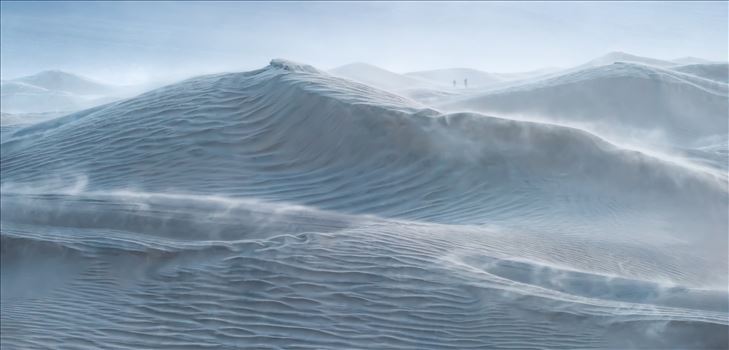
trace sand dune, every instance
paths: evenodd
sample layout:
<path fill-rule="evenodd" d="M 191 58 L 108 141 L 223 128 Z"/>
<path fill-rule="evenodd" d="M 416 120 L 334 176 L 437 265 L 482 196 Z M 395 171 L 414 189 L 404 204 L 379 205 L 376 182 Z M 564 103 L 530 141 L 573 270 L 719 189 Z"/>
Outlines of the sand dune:
<path fill-rule="evenodd" d="M 465 68 L 454 68 L 452 69 L 444 69 L 406 73 L 406 75 L 430 81 L 435 85 L 446 87 L 453 87 L 453 81 L 456 81 L 458 87 L 464 88 L 464 79 L 468 79 L 468 83 L 470 87 L 483 87 L 497 84 L 506 80 L 493 74 L 488 73 L 473 69 Z"/>
<path fill-rule="evenodd" d="M 670 60 L 673 62 L 682 65 L 686 65 L 703 64 L 716 63 L 709 60 L 704 59 L 696 57 L 688 56 L 684 57 L 683 57 L 676 59 Z"/>
<path fill-rule="evenodd" d="M 729 82 L 729 64 L 725 63 L 704 63 L 700 64 L 693 64 L 674 67 L 671 69 L 681 72 L 712 80 L 725 83 Z"/>
<path fill-rule="evenodd" d="M 614 51 L 594 59 L 578 67 L 580 68 L 593 67 L 608 65 L 621 62 L 630 63 L 634 63 L 658 67 L 671 67 L 680 64 L 674 61 L 663 60 L 635 55 L 619 51 Z"/>
<path fill-rule="evenodd" d="M 4 80 L 0 86 L 2 97 L 1 104 L 2 112 L 20 115 L 28 114 L 32 115 L 43 114 L 66 114 L 117 100 L 122 98 L 131 96 L 142 91 L 145 87 L 139 86 L 116 86 L 105 84 L 74 74 L 56 70 L 45 71 L 32 75 L 9 80 Z"/>
<path fill-rule="evenodd" d="M 631 63 L 617 63 L 605 66 L 591 67 L 536 81 L 531 81 L 518 85 L 444 102 L 440 107 L 446 110 L 470 110 L 501 115 L 521 116 L 555 121 L 591 124 L 598 129 L 609 130 L 621 135 L 654 134 L 657 139 L 668 139 L 670 143 L 687 144 L 706 137 L 727 134 L 726 116 L 729 110 L 727 103 L 727 84 L 672 70 Z"/>
<path fill-rule="evenodd" d="M 45 71 L 29 76 L 13 79 L 12 82 L 27 84 L 49 90 L 57 91 L 61 91 L 74 94 L 85 95 L 91 95 L 107 93 L 111 91 L 112 87 L 81 76 L 57 70 Z"/>
<path fill-rule="evenodd" d="M 396 73 L 365 63 L 353 63 L 330 70 L 331 74 L 373 86 L 388 91 L 395 91 L 414 88 L 434 88 L 438 86 L 432 82 L 415 76 L 410 76 Z"/>
<path fill-rule="evenodd" d="M 21 128 L 2 140 L 0 170 L 2 174 L 2 346 L 13 348 L 53 346 L 59 342 L 81 348 L 188 348 L 252 346 L 322 348 L 568 348 L 660 348 L 719 347 L 727 344 L 727 186 L 723 173 L 651 156 L 613 143 L 576 128 L 498 118 L 476 113 L 444 113 L 387 91 L 331 75 L 308 65 L 274 59 L 268 67 L 254 71 L 197 77 L 134 97 Z M 722 88 L 686 77 L 681 92 Z"/>

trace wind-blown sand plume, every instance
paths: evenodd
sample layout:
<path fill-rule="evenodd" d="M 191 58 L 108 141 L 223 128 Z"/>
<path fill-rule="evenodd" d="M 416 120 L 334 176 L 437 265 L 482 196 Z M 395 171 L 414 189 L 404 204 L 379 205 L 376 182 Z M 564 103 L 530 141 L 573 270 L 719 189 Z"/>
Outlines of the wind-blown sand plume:
<path fill-rule="evenodd" d="M 666 160 L 617 145 L 577 128 L 497 118 L 477 113 L 444 113 L 404 97 L 328 74 L 308 65 L 274 59 L 268 67 L 254 71 L 197 77 L 134 97 L 16 130 L 4 138 L 0 149 L 2 181 L 2 346 L 11 348 L 50 347 L 60 342 L 78 348 L 401 348 L 405 349 L 526 348 L 647 348 L 726 347 L 729 322 L 727 300 L 727 182 L 725 173 Z M 721 84 L 675 72 L 665 79 L 682 79 L 681 92 L 723 96 Z M 631 64 L 618 70 L 644 69 Z"/>

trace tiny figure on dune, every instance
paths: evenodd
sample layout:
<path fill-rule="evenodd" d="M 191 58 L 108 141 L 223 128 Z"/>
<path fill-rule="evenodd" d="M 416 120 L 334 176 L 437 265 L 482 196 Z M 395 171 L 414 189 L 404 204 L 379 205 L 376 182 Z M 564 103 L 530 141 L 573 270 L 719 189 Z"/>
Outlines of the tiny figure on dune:
<path fill-rule="evenodd" d="M 468 80 L 466 79 L 464 79 L 464 88 L 468 88 Z"/>
<path fill-rule="evenodd" d="M 456 80 L 453 80 L 453 86 L 455 89 L 457 84 Z"/>

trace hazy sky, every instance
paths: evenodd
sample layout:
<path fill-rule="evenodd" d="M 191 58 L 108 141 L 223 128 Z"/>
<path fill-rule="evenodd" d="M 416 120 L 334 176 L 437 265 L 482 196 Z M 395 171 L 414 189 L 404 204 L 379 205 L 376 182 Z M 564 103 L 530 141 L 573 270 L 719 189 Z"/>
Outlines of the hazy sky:
<path fill-rule="evenodd" d="M 322 2 L 318 3 L 282 2 L 1 2 L 0 54 L 2 77 L 6 79 L 50 69 L 61 69 L 116 83 L 131 83 L 210 72 L 253 69 L 265 66 L 271 58 L 280 57 L 311 64 L 326 69 L 357 61 L 371 63 L 397 72 L 450 67 L 469 67 L 496 72 L 522 71 L 545 67 L 574 65 L 611 51 L 624 51 L 639 55 L 666 59 L 691 56 L 727 61 L 728 2 L 518 2 L 467 3 L 463 2 Z"/>

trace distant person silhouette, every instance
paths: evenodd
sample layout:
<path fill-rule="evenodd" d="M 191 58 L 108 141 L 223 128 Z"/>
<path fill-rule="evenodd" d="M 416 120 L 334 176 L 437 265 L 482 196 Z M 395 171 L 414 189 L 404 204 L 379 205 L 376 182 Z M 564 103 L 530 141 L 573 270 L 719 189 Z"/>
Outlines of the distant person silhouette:
<path fill-rule="evenodd" d="M 457 84 L 456 80 L 453 80 L 453 86 L 455 89 Z"/>
<path fill-rule="evenodd" d="M 468 88 L 468 80 L 466 79 L 464 79 L 464 88 Z"/>

